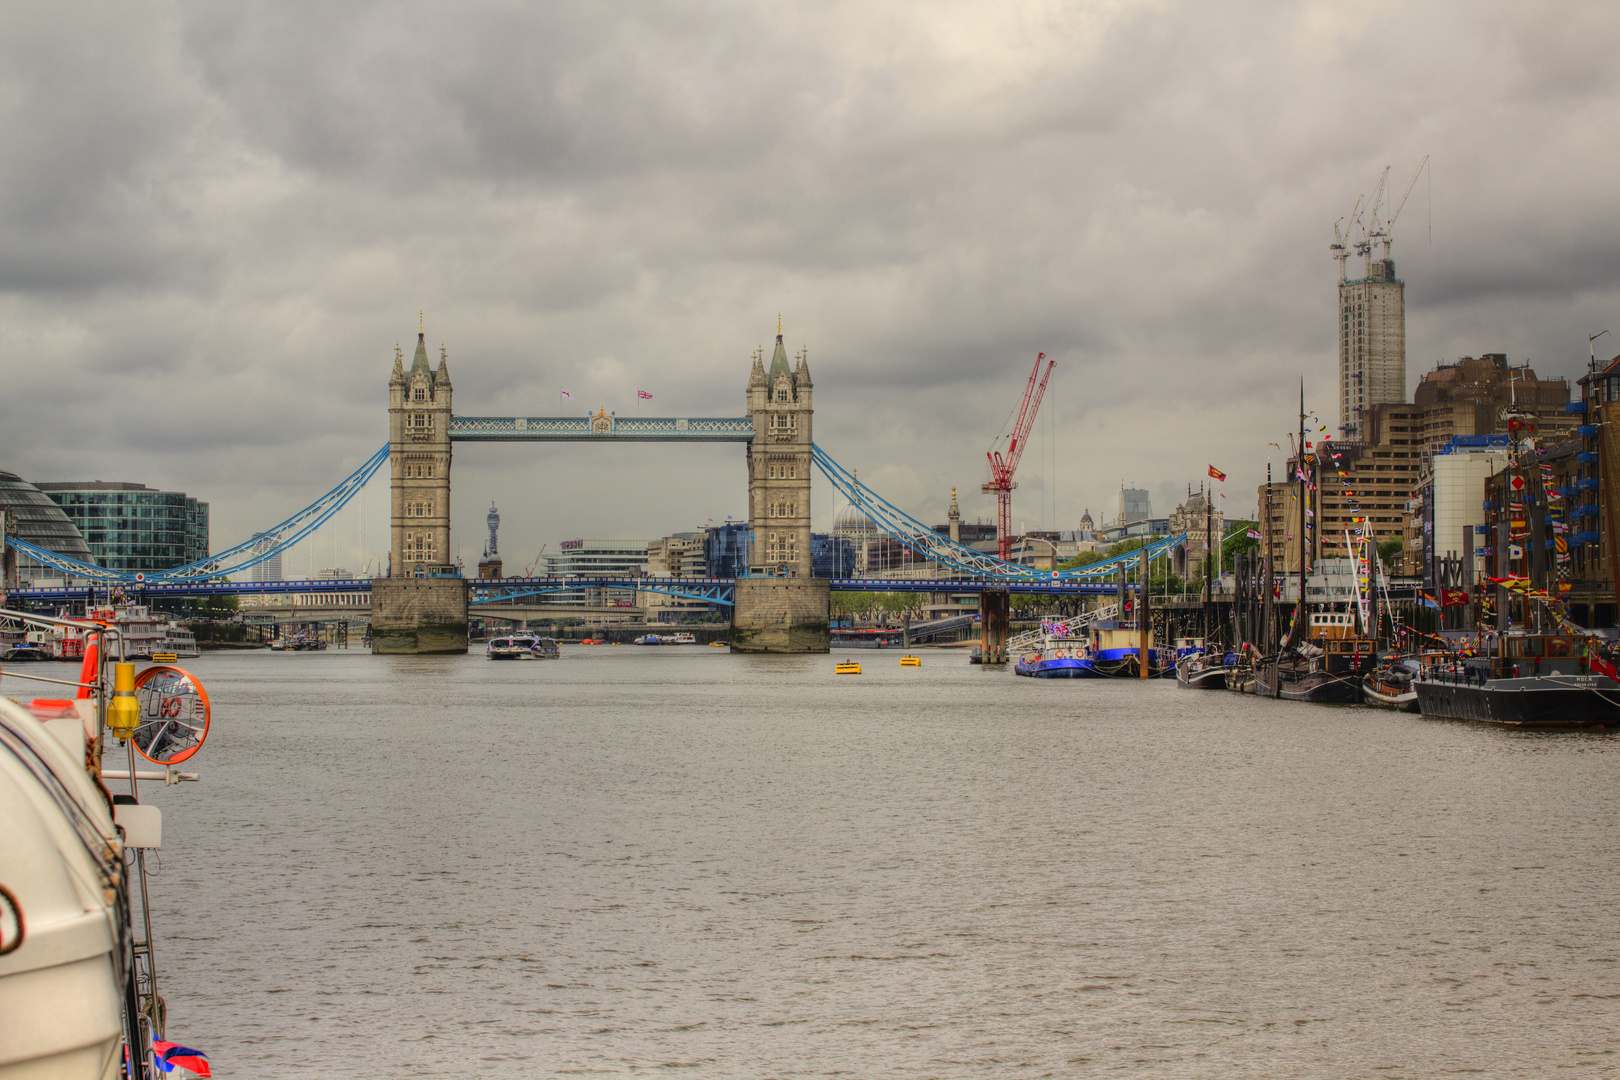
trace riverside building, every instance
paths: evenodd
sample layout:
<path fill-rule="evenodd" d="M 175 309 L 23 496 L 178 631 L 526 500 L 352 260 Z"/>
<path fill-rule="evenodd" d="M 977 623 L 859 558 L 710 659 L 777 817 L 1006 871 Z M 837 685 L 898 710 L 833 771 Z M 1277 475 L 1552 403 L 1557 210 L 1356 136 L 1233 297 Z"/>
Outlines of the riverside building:
<path fill-rule="evenodd" d="M 4 517 L 5 535 L 80 562 L 93 564 L 95 560 L 75 524 L 51 498 L 12 472 L 0 472 L 0 512 Z M 14 587 L 23 582 L 66 580 L 62 571 L 36 561 L 32 557 L 7 544 L 4 559 L 4 577 L 0 587 Z"/>
<path fill-rule="evenodd" d="M 135 572 L 159 571 L 201 560 L 209 554 L 209 504 L 179 492 L 161 491 L 133 482 L 43 482 L 35 486 L 62 509 L 83 537 L 95 562 L 108 569 Z"/>

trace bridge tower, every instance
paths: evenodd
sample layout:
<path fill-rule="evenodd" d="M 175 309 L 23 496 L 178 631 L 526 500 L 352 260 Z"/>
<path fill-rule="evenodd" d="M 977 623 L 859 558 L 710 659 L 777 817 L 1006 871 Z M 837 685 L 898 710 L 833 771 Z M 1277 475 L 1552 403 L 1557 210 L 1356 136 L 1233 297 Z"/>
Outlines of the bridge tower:
<path fill-rule="evenodd" d="M 785 351 L 780 322 L 769 371 L 756 351 L 747 388 L 747 401 L 753 432 L 748 451 L 750 541 L 747 576 L 736 581 L 731 641 L 734 650 L 752 652 L 827 652 L 829 648 L 829 580 L 813 576 L 810 493 L 813 388 L 806 354 L 802 351 L 791 368 Z"/>
<path fill-rule="evenodd" d="M 749 561 L 749 575 L 794 578 L 812 576 L 810 500 L 813 389 L 806 356 L 802 351 L 791 371 L 779 328 L 769 372 L 765 370 L 760 354 L 756 353 L 748 386 L 748 411 L 753 422 L 754 436 L 748 447 L 750 527 L 752 533 Z"/>
<path fill-rule="evenodd" d="M 406 372 L 399 347 L 390 381 L 389 435 L 392 488 L 391 576 L 416 577 L 439 572 L 451 562 L 449 529 L 451 448 L 449 435 L 452 389 L 443 350 L 437 372 L 429 366 L 424 333 L 420 331 L 410 371 Z"/>
<path fill-rule="evenodd" d="M 391 478 L 391 540 L 388 576 L 372 580 L 372 651 L 376 654 L 459 653 L 467 652 L 467 599 L 465 583 L 456 574 L 450 549 L 451 383 L 443 348 L 437 371 L 429 365 L 421 324 L 410 370 L 406 370 L 398 346 L 389 385 L 389 463 Z"/>

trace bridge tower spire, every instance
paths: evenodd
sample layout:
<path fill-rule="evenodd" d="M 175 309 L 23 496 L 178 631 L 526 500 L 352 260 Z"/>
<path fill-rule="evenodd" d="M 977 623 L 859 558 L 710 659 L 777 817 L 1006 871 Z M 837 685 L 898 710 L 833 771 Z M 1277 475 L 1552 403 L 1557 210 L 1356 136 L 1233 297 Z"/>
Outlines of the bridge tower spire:
<path fill-rule="evenodd" d="M 449 434 L 452 390 L 443 351 L 438 371 L 431 368 L 425 344 L 425 328 L 419 327 L 418 343 L 408 372 L 403 369 L 402 357 L 396 349 L 396 363 L 390 382 L 389 428 L 391 489 L 391 567 L 395 576 L 420 577 L 439 572 L 451 561 L 449 526 L 451 449 Z"/>
<path fill-rule="evenodd" d="M 748 450 L 751 543 L 749 555 L 749 575 L 788 578 L 812 577 L 810 485 L 813 390 L 806 358 L 802 354 L 796 368 L 790 366 L 780 325 L 768 373 L 756 358 L 748 385 L 747 398 L 754 434 Z"/>

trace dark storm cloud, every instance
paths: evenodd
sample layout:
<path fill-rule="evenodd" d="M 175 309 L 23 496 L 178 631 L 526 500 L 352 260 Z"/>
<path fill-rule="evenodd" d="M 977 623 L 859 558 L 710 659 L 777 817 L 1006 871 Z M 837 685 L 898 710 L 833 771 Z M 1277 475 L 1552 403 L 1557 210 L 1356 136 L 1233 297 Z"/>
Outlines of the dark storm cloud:
<path fill-rule="evenodd" d="M 1026 457 L 1014 518 L 1070 527 L 1083 507 L 1110 512 L 1121 479 L 1170 497 L 1214 461 L 1230 473 L 1231 511 L 1247 510 L 1303 374 L 1318 412 L 1333 415 L 1335 267 L 1326 253 L 1332 226 L 1390 163 L 1396 197 L 1424 153 L 1433 161 L 1402 214 L 1393 251 L 1408 285 L 1409 376 L 1461 352 L 1504 351 L 1556 374 L 1577 371 L 1587 333 L 1619 321 L 1620 220 L 1613 212 L 1616 20 L 1599 5 L 1384 4 L 1357 4 L 699 5 L 188 5 L 16 8 L 0 30 L 0 229 L 0 419 L 4 465 L 40 479 L 95 475 L 183 488 L 214 502 L 216 542 L 231 542 L 309 501 L 381 444 L 386 373 L 426 308 L 430 343 L 447 343 L 461 414 L 553 411 L 568 388 L 575 408 L 635 409 L 635 389 L 653 390 L 658 413 L 726 416 L 740 411 L 749 355 L 783 311 L 791 348 L 808 345 L 817 388 L 817 440 L 909 511 L 937 518 L 954 483 L 970 517 L 983 513 L 982 459 L 1041 349 L 1059 361 L 1038 429 L 1054 446 Z M 566 535 L 657 535 L 744 510 L 740 453 L 530 448 L 458 450 L 456 536 L 472 550 L 488 499 L 500 501 L 515 557 Z M 358 522 L 330 558 L 357 562 Z M 380 549 L 381 517 L 368 521 L 367 550 Z M 818 486 L 818 525 L 832 505 Z"/>

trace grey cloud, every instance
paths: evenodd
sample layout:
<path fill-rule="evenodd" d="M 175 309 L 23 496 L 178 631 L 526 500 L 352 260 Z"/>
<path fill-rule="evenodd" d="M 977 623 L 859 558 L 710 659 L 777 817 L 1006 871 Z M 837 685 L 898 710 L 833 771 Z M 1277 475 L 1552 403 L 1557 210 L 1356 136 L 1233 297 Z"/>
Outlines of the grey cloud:
<path fill-rule="evenodd" d="M 1213 461 L 1229 472 L 1228 499 L 1250 509 L 1270 441 L 1289 427 L 1300 375 L 1318 412 L 1332 414 L 1334 275 L 1330 227 L 1389 163 L 1397 186 L 1427 152 L 1435 170 L 1404 211 L 1394 253 L 1408 284 L 1410 381 L 1439 357 L 1499 349 L 1567 374 L 1584 364 L 1584 335 L 1614 320 L 1620 243 L 1611 202 L 1617 76 L 1605 62 L 1620 32 L 1596 5 L 1532 10 L 1509 4 L 1313 5 L 1175 3 L 1133 6 L 621 5 L 184 5 L 143 9 L 33 6 L 0 27 L 0 108 L 9 136 L 0 153 L 0 459 L 27 476 L 97 475 L 184 488 L 214 502 L 216 539 L 226 544 L 310 501 L 381 445 L 386 371 L 425 308 L 430 343 L 447 343 L 461 413 L 550 412 L 569 388 L 576 408 L 635 409 L 635 389 L 651 389 L 658 411 L 726 416 L 740 411 L 749 355 L 783 311 L 790 345 L 808 344 L 816 380 L 818 440 L 845 463 L 914 487 L 907 510 L 940 516 L 953 483 L 969 516 L 985 515 L 983 453 L 1018 397 L 1036 351 L 1060 361 L 1042 416 L 1053 425 L 1057 459 L 1026 458 L 1014 515 L 1034 525 L 1054 490 L 1058 525 L 1111 510 L 1122 478 L 1169 498 Z M 740 455 L 733 449 L 480 448 L 457 453 L 456 536 L 472 551 L 488 499 L 500 500 L 514 559 L 567 535 L 655 535 L 743 510 Z M 826 488 L 816 487 L 818 522 L 832 513 Z"/>

